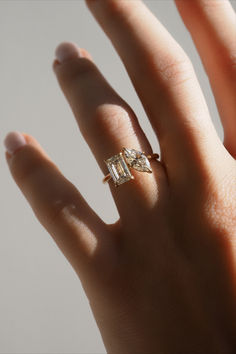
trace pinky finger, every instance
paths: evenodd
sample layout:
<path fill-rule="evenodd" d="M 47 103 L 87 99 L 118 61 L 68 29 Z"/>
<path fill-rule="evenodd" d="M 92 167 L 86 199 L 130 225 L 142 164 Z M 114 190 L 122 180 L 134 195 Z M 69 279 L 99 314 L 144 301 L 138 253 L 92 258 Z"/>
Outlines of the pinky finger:
<path fill-rule="evenodd" d="M 54 239 L 61 250 L 77 272 L 81 274 L 84 270 L 87 271 L 98 242 L 105 236 L 106 230 L 106 226 L 103 222 L 88 205 L 74 185 L 65 178 L 43 150 L 34 138 L 28 135 L 15 132 L 8 134 L 5 140 L 5 145 L 7 149 L 6 157 L 12 176 L 28 201 L 41 224 L 45 227 Z"/>

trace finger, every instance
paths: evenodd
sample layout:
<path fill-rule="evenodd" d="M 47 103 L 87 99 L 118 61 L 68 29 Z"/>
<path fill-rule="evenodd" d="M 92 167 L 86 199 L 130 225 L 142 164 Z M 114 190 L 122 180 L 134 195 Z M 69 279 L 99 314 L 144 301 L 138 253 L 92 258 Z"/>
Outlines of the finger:
<path fill-rule="evenodd" d="M 89 265 L 98 245 L 102 248 L 101 245 L 107 234 L 106 228 L 103 222 L 88 205 L 77 190 L 61 173 L 42 149 L 34 138 L 28 135 L 12 132 L 5 138 L 5 143 L 8 153 L 6 154 L 7 160 L 12 176 L 28 201 L 41 224 L 45 227 L 52 236 L 61 250 L 65 255 L 77 272 L 89 271 Z"/>
<path fill-rule="evenodd" d="M 124 63 L 129 75 L 158 136 L 162 154 L 170 180 L 175 181 L 176 176 L 188 175 L 194 171 L 194 175 L 200 160 L 204 162 L 208 153 L 220 141 L 210 120 L 207 107 L 190 61 L 180 47 L 166 30 L 141 1 L 93 0 L 85 0 L 88 6 L 114 45 Z"/>
<path fill-rule="evenodd" d="M 195 0 L 191 1 L 185 0 L 176 0 L 176 4 L 185 23 L 190 32 L 200 54 L 210 80 L 223 125 L 224 129 L 224 142 L 230 153 L 236 157 L 236 102 L 235 98 L 236 86 L 236 17 L 233 8 L 228 0 L 221 1 L 217 0 Z"/>
<path fill-rule="evenodd" d="M 107 167 L 103 160 L 119 153 L 123 147 L 132 148 L 146 152 L 147 154 L 151 153 L 151 148 L 146 137 L 139 124 L 137 118 L 134 113 L 128 105 L 113 89 L 107 82 L 93 62 L 81 56 L 82 52 L 75 44 L 69 43 L 63 43 L 56 49 L 56 55 L 60 59 L 60 63 L 54 63 L 54 69 L 60 85 L 71 106 L 81 131 L 105 175 L 108 173 Z M 142 213 L 144 208 L 149 208 L 153 206 L 157 199 L 157 184 L 154 174 L 142 173 L 132 170 L 135 179 L 123 184 L 118 188 L 114 188 L 113 181 L 110 182 L 111 190 L 120 215 L 125 220 L 129 220 L 137 217 L 138 212 Z M 158 175 L 157 180 L 164 179 L 161 166 L 158 168 L 158 164 L 154 162 L 153 167 L 156 171 Z"/>

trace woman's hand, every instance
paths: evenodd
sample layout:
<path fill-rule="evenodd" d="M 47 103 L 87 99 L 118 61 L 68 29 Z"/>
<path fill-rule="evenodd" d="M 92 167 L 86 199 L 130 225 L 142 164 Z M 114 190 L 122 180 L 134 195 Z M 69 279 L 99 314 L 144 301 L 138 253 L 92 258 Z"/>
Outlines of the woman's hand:
<path fill-rule="evenodd" d="M 187 56 L 167 31 L 141 1 L 115 0 L 87 0 L 87 5 L 113 43 L 125 66 L 160 143 L 161 161 L 151 161 L 153 173 L 149 174 L 132 170 L 135 179 L 115 189 L 111 181 L 111 190 L 121 218 L 114 224 L 108 226 L 91 209 L 74 186 L 65 178 L 34 139 L 26 134 L 12 133 L 6 138 L 7 160 L 14 179 L 30 203 L 37 217 L 52 236 L 79 275 L 85 290 L 108 352 L 112 354 L 158 353 L 177 354 L 227 354 L 236 352 L 236 141 L 236 44 L 236 23 L 234 11 L 228 1 L 206 0 L 177 0 L 176 4 L 191 34 L 199 52 L 210 80 L 225 132 L 224 144 L 220 141 L 214 128 L 202 93 L 190 61 Z M 104 159 L 120 152 L 123 146 L 151 153 L 151 147 L 132 109 L 111 87 L 102 75 L 85 49 L 78 49 L 74 44 L 64 43 L 57 48 L 54 69 L 60 85 L 71 106 L 82 133 L 104 173 L 108 174 Z"/>

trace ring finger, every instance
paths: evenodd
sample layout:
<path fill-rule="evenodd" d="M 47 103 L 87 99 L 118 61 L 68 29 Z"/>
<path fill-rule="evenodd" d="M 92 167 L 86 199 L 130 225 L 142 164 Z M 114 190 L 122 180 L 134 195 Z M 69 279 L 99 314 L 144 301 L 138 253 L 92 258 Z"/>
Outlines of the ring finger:
<path fill-rule="evenodd" d="M 163 161 L 164 161 L 170 185 L 177 185 L 181 183 L 185 189 L 186 179 L 200 177 L 205 181 L 205 172 L 210 173 L 212 161 L 212 154 L 219 150 L 218 161 L 225 152 L 211 121 L 207 106 L 194 71 L 191 61 L 184 51 L 167 30 L 153 14 L 146 5 L 144 1 L 138 0 L 131 1 L 113 0 L 86 0 L 86 4 L 100 25 L 111 41 L 122 60 L 150 121 L 158 137 Z"/>
<path fill-rule="evenodd" d="M 139 150 L 144 151 L 148 154 L 152 153 L 150 145 L 145 135 L 140 126 L 134 113 L 127 103 L 115 92 L 102 75 L 92 61 L 90 55 L 83 49 L 78 49 L 73 43 L 63 43 L 56 49 L 56 55 L 58 60 L 54 62 L 54 69 L 60 85 L 73 111 L 82 133 L 104 173 L 107 174 L 107 168 L 104 160 L 120 152 L 122 147 L 133 148 Z M 119 188 L 114 188 L 113 184 L 111 188 L 113 196 L 118 208 L 119 213 L 124 220 L 128 215 L 132 214 L 137 218 L 137 213 L 147 208 L 153 207 L 160 195 L 158 188 L 160 183 L 165 183 L 165 175 L 161 164 L 157 162 L 152 162 L 153 174 L 145 173 L 141 173 L 132 169 L 132 174 L 135 180 L 124 184 Z"/>

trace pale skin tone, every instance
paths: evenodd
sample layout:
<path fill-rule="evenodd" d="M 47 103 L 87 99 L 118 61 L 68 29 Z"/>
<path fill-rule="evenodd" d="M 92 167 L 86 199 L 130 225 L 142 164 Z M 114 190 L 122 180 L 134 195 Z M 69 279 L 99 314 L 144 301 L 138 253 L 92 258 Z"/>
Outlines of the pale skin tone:
<path fill-rule="evenodd" d="M 160 143 L 161 160 L 151 162 L 153 174 L 133 172 L 135 179 L 116 188 L 109 182 L 112 194 L 120 216 L 116 223 L 108 226 L 94 213 L 78 191 L 60 172 L 32 136 L 24 134 L 28 143 L 12 155 L 6 154 L 12 175 L 32 207 L 38 219 L 49 232 L 81 279 L 108 353 L 113 354 L 133 354 L 137 353 L 170 354 L 227 354 L 236 352 L 236 114 L 236 29 L 235 14 L 229 2 L 217 0 L 177 0 L 176 5 L 195 43 L 210 81 L 224 130 L 224 143 L 219 139 L 211 120 L 208 109 L 189 58 L 142 1 L 96 0 L 86 0 L 87 6 L 112 42 L 122 60 Z M 70 104 L 82 132 L 104 174 L 108 171 L 103 160 L 117 153 L 124 146 L 151 153 L 152 149 L 131 108 L 111 87 L 100 73 L 89 53 L 83 48 L 83 57 L 72 58 L 64 63 L 54 62 L 53 68 L 62 89 Z"/>

